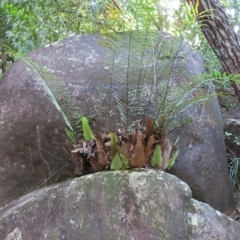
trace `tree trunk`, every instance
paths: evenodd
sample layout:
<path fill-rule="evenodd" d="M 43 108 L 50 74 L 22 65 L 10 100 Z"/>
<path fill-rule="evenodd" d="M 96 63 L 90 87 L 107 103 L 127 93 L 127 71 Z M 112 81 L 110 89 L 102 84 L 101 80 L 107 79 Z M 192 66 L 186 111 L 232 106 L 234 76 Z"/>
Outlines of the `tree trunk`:
<path fill-rule="evenodd" d="M 2 61 L 2 66 L 1 64 L 2 71 L 2 75 L 6 70 L 6 64 L 7 60 L 6 51 L 4 47 L 2 47 L 1 55 Z"/>
<path fill-rule="evenodd" d="M 216 55 L 220 61 L 225 71 L 229 74 L 240 74 L 240 45 L 238 37 L 234 31 L 233 27 L 230 23 L 225 11 L 220 4 L 218 0 L 187 0 L 189 4 L 191 1 L 194 7 L 198 1 L 199 2 L 198 9 L 198 14 L 203 13 L 204 17 L 198 18 L 198 20 L 201 24 L 202 30 L 208 42 L 214 51 Z M 238 84 L 235 82 L 231 82 L 234 89 L 239 101 L 240 101 L 240 90 Z M 203 11 L 207 11 L 205 15 Z"/>

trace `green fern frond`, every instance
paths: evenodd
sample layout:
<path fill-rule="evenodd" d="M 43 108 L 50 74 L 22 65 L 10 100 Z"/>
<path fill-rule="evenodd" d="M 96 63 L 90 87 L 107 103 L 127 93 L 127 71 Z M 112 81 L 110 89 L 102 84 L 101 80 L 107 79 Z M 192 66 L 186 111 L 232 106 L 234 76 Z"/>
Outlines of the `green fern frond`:
<path fill-rule="evenodd" d="M 94 135 L 89 125 L 88 120 L 86 117 L 82 117 L 81 122 L 82 120 L 82 126 L 84 139 L 87 141 L 91 141 L 94 137 Z"/>

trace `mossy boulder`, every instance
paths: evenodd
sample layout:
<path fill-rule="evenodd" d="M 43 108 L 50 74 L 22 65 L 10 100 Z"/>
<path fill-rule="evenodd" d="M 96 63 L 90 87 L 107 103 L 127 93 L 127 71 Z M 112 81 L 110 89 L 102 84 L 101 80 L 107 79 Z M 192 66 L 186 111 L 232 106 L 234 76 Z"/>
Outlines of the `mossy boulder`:
<path fill-rule="evenodd" d="M 173 240 L 202 239 L 226 239 L 231 240 L 239 239 L 240 225 L 236 222 L 205 204 L 192 199 L 190 187 L 174 176 L 161 171 L 140 169 L 133 171 L 126 171 L 102 172 L 74 179 L 67 182 L 54 185 L 35 191 L 12 202 L 0 210 L 0 239 L 61 239 L 84 240 L 107 239 L 111 240 L 115 239 L 124 240 L 136 239 L 141 240 Z"/>

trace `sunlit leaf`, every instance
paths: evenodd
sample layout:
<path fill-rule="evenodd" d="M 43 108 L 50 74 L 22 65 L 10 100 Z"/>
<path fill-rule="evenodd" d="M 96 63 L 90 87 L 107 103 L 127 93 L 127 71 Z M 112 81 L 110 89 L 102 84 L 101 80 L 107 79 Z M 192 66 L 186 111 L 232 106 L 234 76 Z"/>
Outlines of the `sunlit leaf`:
<path fill-rule="evenodd" d="M 113 159 L 111 163 L 110 169 L 113 170 L 118 170 L 122 169 L 122 164 L 123 166 L 122 161 L 119 154 L 117 153 Z"/>

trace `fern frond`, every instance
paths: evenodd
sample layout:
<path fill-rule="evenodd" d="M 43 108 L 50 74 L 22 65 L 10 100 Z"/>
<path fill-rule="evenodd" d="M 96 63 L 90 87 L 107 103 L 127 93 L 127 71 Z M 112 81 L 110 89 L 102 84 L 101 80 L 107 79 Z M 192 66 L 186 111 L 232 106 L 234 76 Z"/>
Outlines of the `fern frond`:
<path fill-rule="evenodd" d="M 121 153 L 125 156 L 127 156 L 125 157 L 129 160 L 128 161 L 131 159 L 131 155 L 132 155 L 130 151 L 131 149 L 131 142 L 129 141 L 127 142 L 122 142 L 121 149 Z"/>
<path fill-rule="evenodd" d="M 107 155 L 104 149 L 104 144 L 102 138 L 103 137 L 99 134 L 96 134 L 95 137 L 97 150 L 98 156 L 98 163 L 101 165 L 105 167 L 109 165 L 110 163 L 107 157 Z"/>
<path fill-rule="evenodd" d="M 113 159 L 116 155 L 117 154 L 121 153 L 120 152 L 120 146 L 118 144 L 118 139 L 117 135 L 111 132 L 110 133 L 110 149 L 109 156 L 110 160 L 114 160 Z"/>
<path fill-rule="evenodd" d="M 146 124 L 146 133 L 147 137 L 151 136 L 153 134 L 153 130 L 154 126 L 153 119 L 149 117 L 147 117 Z"/>
<path fill-rule="evenodd" d="M 75 144 L 77 143 L 77 140 L 73 132 L 70 130 L 66 128 L 65 127 L 65 131 L 68 137 L 74 145 Z"/>
<path fill-rule="evenodd" d="M 148 140 L 147 142 L 147 146 L 145 148 L 145 158 L 147 162 L 147 165 L 149 165 L 150 161 L 150 155 L 151 155 L 154 142 L 154 140 L 155 140 L 153 135 L 151 135 Z"/>
<path fill-rule="evenodd" d="M 130 165 L 134 167 L 140 168 L 144 166 L 145 165 L 147 160 L 145 158 L 144 150 L 143 137 L 141 131 L 137 131 L 136 137 L 137 139 L 134 151 L 132 155 L 132 157 L 130 161 Z"/>
<path fill-rule="evenodd" d="M 82 117 L 81 122 L 82 120 L 82 126 L 84 138 L 86 141 L 91 141 L 94 137 L 94 135 L 89 125 L 88 120 L 86 117 Z"/>
<path fill-rule="evenodd" d="M 98 156 L 96 153 L 94 156 L 90 155 L 89 157 L 89 161 L 94 172 L 98 172 L 103 170 L 104 168 L 104 166 L 100 164 L 99 164 L 98 160 Z"/>
<path fill-rule="evenodd" d="M 162 161 L 159 165 L 159 168 L 164 170 L 165 169 L 167 168 L 169 160 L 170 160 L 170 158 L 172 151 L 172 144 L 168 138 L 167 137 L 163 137 L 163 139 L 161 141 L 162 157 Z"/>
<path fill-rule="evenodd" d="M 169 160 L 168 163 L 167 168 L 168 170 L 172 168 L 175 163 L 175 161 L 179 153 L 179 150 L 175 151 L 175 152 Z"/>

